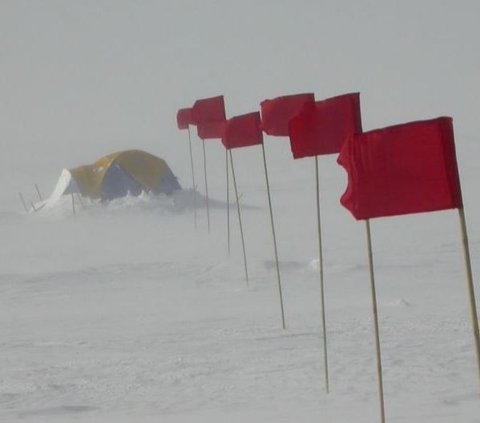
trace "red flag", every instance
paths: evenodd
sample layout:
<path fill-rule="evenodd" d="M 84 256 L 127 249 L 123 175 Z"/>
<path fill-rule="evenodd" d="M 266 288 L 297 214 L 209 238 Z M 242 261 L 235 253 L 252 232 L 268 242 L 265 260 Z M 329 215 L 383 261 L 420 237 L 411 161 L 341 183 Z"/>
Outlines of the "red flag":
<path fill-rule="evenodd" d="M 217 122 L 213 122 L 201 123 L 197 125 L 197 133 L 199 137 L 204 140 L 207 139 L 213 139 L 222 138 L 225 124 L 225 121 L 221 121 Z"/>
<path fill-rule="evenodd" d="M 246 114 L 234 117 L 228 120 L 227 121 L 224 128 L 224 133 L 222 138 L 222 142 L 227 149 L 243 147 L 255 145 L 263 143 L 263 134 L 260 125 L 260 112 L 254 112 L 252 113 Z"/>
<path fill-rule="evenodd" d="M 442 117 L 435 119 L 408 123 L 375 130 L 351 136 L 343 146 L 337 162 L 344 167 L 349 175 L 347 188 L 341 199 L 341 203 L 358 219 L 367 219 L 375 217 L 399 215 L 456 208 L 462 208 L 462 199 L 455 151 L 452 119 L 448 117 Z"/>
<path fill-rule="evenodd" d="M 305 94 L 301 94 L 278 97 L 274 99 L 266 100 L 262 101 L 260 105 L 261 106 L 262 126 L 263 131 L 270 135 L 277 136 L 288 136 L 288 122 L 293 116 L 297 114 L 305 102 L 314 102 L 314 93 L 307 93 Z"/>
<path fill-rule="evenodd" d="M 197 130 L 198 136 L 202 139 L 222 138 L 224 123 L 226 119 L 224 101 L 224 96 L 218 96 L 209 98 L 197 100 L 192 107 L 192 120 L 197 126 Z"/>
<path fill-rule="evenodd" d="M 192 115 L 192 109 L 190 108 L 182 108 L 184 109 L 179 109 L 177 113 L 177 123 L 178 129 L 182 130 L 183 129 L 188 129 L 189 125 L 189 124 L 193 124 Z"/>
<path fill-rule="evenodd" d="M 289 133 L 292 152 L 295 159 L 311 156 L 338 153 L 348 136 L 353 134 L 362 132 L 360 108 L 359 93 L 351 93 L 316 102 L 309 102 L 305 103 L 299 113 L 289 121 Z"/>
<path fill-rule="evenodd" d="M 201 124 L 215 122 L 222 122 L 226 120 L 224 101 L 224 96 L 218 96 L 209 98 L 197 100 L 194 104 L 192 108 L 192 114 L 193 122 L 198 125 Z"/>

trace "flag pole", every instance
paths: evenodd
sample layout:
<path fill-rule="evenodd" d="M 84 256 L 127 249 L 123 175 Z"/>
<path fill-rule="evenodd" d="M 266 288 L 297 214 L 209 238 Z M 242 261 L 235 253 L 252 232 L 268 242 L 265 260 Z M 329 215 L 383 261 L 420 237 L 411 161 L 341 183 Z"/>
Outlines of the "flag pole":
<path fill-rule="evenodd" d="M 285 317 L 283 299 L 281 281 L 279 263 L 277 245 L 272 206 L 270 190 L 266 158 L 264 143 L 261 143 L 262 149 L 264 166 L 266 183 L 267 189 L 267 193 L 269 206 L 270 216 L 272 231 L 274 247 L 274 252 L 275 256 L 278 287 L 280 302 L 282 322 L 282 328 L 286 329 Z"/>
<path fill-rule="evenodd" d="M 368 249 L 371 289 L 373 312 L 375 331 L 376 352 L 377 362 L 377 368 L 378 382 L 380 406 L 381 419 L 381 423 L 385 423 L 385 411 L 384 402 L 383 381 L 382 368 L 381 351 L 379 330 L 378 315 L 376 293 L 374 271 L 372 246 L 370 224 L 369 218 L 366 221 L 366 226 Z"/>
<path fill-rule="evenodd" d="M 202 140 L 203 150 L 204 171 L 205 189 L 206 195 L 206 199 L 207 219 L 207 223 L 208 233 L 210 233 L 210 223 L 209 202 L 208 190 L 207 175 L 206 154 L 205 144 L 205 140 Z"/>
<path fill-rule="evenodd" d="M 230 161 L 232 173 L 233 184 L 236 197 L 237 209 L 241 237 L 244 261 L 245 276 L 247 284 L 248 285 L 249 280 L 248 275 L 248 271 L 246 253 L 244 236 L 243 231 L 239 201 L 238 191 L 237 187 L 235 174 L 233 160 L 233 156 L 230 148 L 229 152 L 230 156 Z"/>
<path fill-rule="evenodd" d="M 196 196 L 196 188 L 194 170 L 194 166 L 192 148 L 190 125 L 188 125 L 188 130 L 189 146 L 189 150 L 191 169 L 192 179 L 193 191 L 193 195 L 194 217 L 194 225 L 196 229 L 197 227 L 197 217 Z"/>
<path fill-rule="evenodd" d="M 228 153 L 228 149 L 225 149 L 226 169 L 226 192 L 227 214 L 227 245 L 228 255 L 229 257 L 231 252 L 230 243 L 230 210 L 229 195 L 230 197 L 229 190 L 229 174 Z"/>
<path fill-rule="evenodd" d="M 327 335 L 326 322 L 325 295 L 323 259 L 322 236 L 321 225 L 320 202 L 319 175 L 318 156 L 315 156 L 315 167 L 316 189 L 317 220 L 318 234 L 319 258 L 320 285 L 321 289 L 321 298 L 322 320 L 323 341 L 324 353 L 324 360 L 325 382 L 326 392 L 329 393 L 329 383 L 328 360 Z"/>
<path fill-rule="evenodd" d="M 477 368 L 479 375 L 479 381 L 480 379 L 480 342 L 478 318 L 477 311 L 474 288 L 470 255 L 470 252 L 468 238 L 465 215 L 463 207 L 458 209 L 459 214 L 462 237 L 467 278 L 467 287 L 469 295 L 470 307 L 474 340 L 475 344 L 477 363 Z"/>

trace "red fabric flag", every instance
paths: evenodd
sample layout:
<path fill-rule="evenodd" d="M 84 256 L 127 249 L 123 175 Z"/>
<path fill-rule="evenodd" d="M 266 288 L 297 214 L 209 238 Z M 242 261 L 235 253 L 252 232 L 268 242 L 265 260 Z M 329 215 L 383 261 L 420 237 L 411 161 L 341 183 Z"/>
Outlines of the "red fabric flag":
<path fill-rule="evenodd" d="M 197 100 L 192 107 L 192 120 L 197 126 L 197 130 L 198 136 L 202 139 L 207 139 L 222 138 L 223 132 L 223 127 L 226 119 L 224 101 L 224 96 L 218 96 L 209 98 Z"/>
<path fill-rule="evenodd" d="M 363 219 L 458 208 L 462 208 L 462 199 L 455 151 L 452 119 L 448 117 L 442 117 L 435 119 L 408 123 L 375 130 L 351 136 L 343 146 L 337 162 L 344 167 L 349 175 L 347 188 L 341 199 L 341 203 L 358 219 Z"/>
<path fill-rule="evenodd" d="M 184 109 L 179 109 L 177 113 L 177 123 L 178 129 L 182 130 L 183 129 L 188 129 L 189 125 L 189 124 L 193 124 L 192 115 L 192 109 L 190 108 L 182 108 Z"/>
<path fill-rule="evenodd" d="M 304 157 L 338 153 L 346 140 L 351 134 L 362 133 L 360 108 L 359 93 L 350 93 L 321 101 L 304 103 L 299 113 L 289 121 L 289 133 L 292 152 L 295 159 Z"/>
<path fill-rule="evenodd" d="M 194 104 L 192 108 L 192 114 L 193 122 L 198 125 L 205 123 L 218 122 L 222 122 L 226 120 L 224 101 L 224 96 L 218 96 L 209 98 L 197 100 Z"/>
<path fill-rule="evenodd" d="M 314 102 L 314 93 L 306 93 L 304 94 L 290 95 L 262 101 L 260 105 L 261 106 L 262 126 L 263 131 L 270 135 L 277 136 L 289 136 L 288 123 L 291 118 L 298 113 L 305 102 Z"/>
<path fill-rule="evenodd" d="M 222 138 L 225 124 L 225 121 L 221 121 L 217 122 L 213 122 L 201 123 L 197 125 L 197 133 L 199 137 L 203 140 L 208 139 L 213 139 Z"/>
<path fill-rule="evenodd" d="M 261 122 L 259 112 L 254 112 L 252 113 L 246 114 L 234 117 L 228 120 L 227 121 L 224 128 L 224 133 L 222 138 L 222 142 L 227 149 L 243 147 L 255 145 L 263 143 L 263 134 L 260 126 Z"/>

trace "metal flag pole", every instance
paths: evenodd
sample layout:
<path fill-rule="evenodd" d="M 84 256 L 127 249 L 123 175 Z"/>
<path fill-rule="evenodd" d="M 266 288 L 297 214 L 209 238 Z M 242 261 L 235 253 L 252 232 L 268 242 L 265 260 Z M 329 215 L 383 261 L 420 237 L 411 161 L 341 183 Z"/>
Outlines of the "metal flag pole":
<path fill-rule="evenodd" d="M 194 225 L 196 229 L 197 227 L 197 217 L 196 196 L 196 188 L 194 170 L 194 166 L 192 148 L 192 147 L 190 127 L 188 124 L 188 130 L 189 146 L 189 150 L 191 169 L 192 180 L 193 190 L 193 195 L 194 217 Z"/>
<path fill-rule="evenodd" d="M 471 264 L 469 245 L 468 238 L 465 215 L 463 207 L 458 209 L 459 214 L 462 237 L 467 278 L 467 287 L 469 295 L 470 309 L 472 322 L 472 326 L 477 360 L 477 368 L 479 375 L 479 381 L 480 379 L 480 342 L 478 318 L 477 311 L 474 288 Z"/>
<path fill-rule="evenodd" d="M 233 158 L 231 150 L 229 150 L 230 158 L 230 162 L 231 166 L 234 189 L 236 197 L 237 211 L 238 215 L 240 232 L 241 236 L 243 253 L 244 261 L 245 276 L 247 284 L 248 285 L 249 280 L 248 275 L 248 271 L 246 253 L 245 242 L 243 232 L 242 222 L 241 215 L 239 200 L 238 191 L 237 187 L 235 174 L 234 169 Z"/>
<path fill-rule="evenodd" d="M 324 281 L 323 255 L 322 242 L 321 220 L 320 207 L 319 171 L 318 156 L 315 156 L 315 167 L 316 189 L 317 220 L 318 234 L 319 256 L 320 287 L 321 289 L 321 303 L 322 325 L 323 336 L 324 358 L 325 383 L 326 391 L 329 394 L 329 383 L 328 360 L 327 335 L 326 324 L 325 296 Z"/>
<path fill-rule="evenodd" d="M 374 271 L 372 246 L 370 226 L 369 218 L 366 222 L 367 242 L 368 246 L 369 266 L 371 286 L 371 290 L 375 333 L 377 368 L 379 395 L 381 419 L 381 423 L 385 423 L 385 413 L 384 400 L 383 381 L 382 368 L 381 351 L 379 330 L 378 315 L 376 293 Z"/>
<path fill-rule="evenodd" d="M 207 177 L 207 170 L 206 157 L 205 140 L 202 140 L 203 150 L 204 171 L 205 188 L 206 196 L 206 201 L 207 219 L 207 223 L 208 233 L 210 233 L 210 223 L 209 202 L 208 188 Z"/>
<path fill-rule="evenodd" d="M 227 243 L 228 255 L 229 257 L 231 252 L 230 243 L 231 245 L 230 240 L 231 239 L 230 234 L 230 204 L 229 195 L 230 197 L 229 190 L 229 174 L 228 153 L 228 149 L 225 149 L 226 169 L 226 192 L 227 214 Z"/>
<path fill-rule="evenodd" d="M 278 254 L 273 214 L 271 198 L 269 182 L 267 167 L 266 157 L 264 144 L 261 142 L 263 156 L 265 175 L 267 189 L 267 193 L 270 213 L 270 217 L 272 230 L 276 266 L 278 286 L 279 295 L 281 311 L 282 324 L 282 328 L 286 329 L 285 317 L 282 290 L 280 272 Z"/>

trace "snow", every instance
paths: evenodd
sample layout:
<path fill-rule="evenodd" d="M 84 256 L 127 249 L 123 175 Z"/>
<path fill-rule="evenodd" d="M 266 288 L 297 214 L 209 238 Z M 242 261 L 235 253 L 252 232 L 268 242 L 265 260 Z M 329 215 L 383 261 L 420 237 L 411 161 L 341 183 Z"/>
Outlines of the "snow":
<path fill-rule="evenodd" d="M 184 200 L 181 207 L 175 207 L 175 198 L 146 196 L 116 200 L 107 206 L 88 202 L 73 218 L 70 200 L 58 206 L 62 213 L 43 210 L 31 215 L 12 214 L 1 218 L 2 239 L 16 240 L 2 251 L 2 311 L 1 381 L 2 421 L 182 421 L 293 421 L 371 421 L 377 418 L 377 389 L 368 272 L 363 233 L 338 204 L 323 208 L 331 393 L 327 395 L 324 390 L 318 271 L 315 261 L 315 236 L 305 243 L 306 233 L 315 234 L 314 210 L 305 206 L 314 200 L 313 182 L 305 181 L 304 189 L 273 190 L 287 323 L 287 330 L 282 330 L 265 191 L 257 189 L 243 191 L 245 230 L 250 278 L 249 285 L 245 283 L 239 236 L 232 205 L 232 256 L 226 254 L 226 206 L 220 201 L 211 210 L 212 234 L 206 232 L 205 206 L 198 210 L 198 229 L 194 228 L 191 204 Z M 405 226 L 391 229 L 387 237 L 374 237 L 377 267 L 387 415 L 391 421 L 451 421 L 452 416 L 473 423 L 479 411 L 476 370 L 469 323 L 461 253 L 454 211 L 399 219 Z M 403 240 L 391 242 L 414 223 L 417 237 L 424 241 L 412 251 Z M 439 223 L 444 227 L 442 245 L 437 239 Z M 334 237 L 331 227 L 350 229 Z M 294 204 L 298 210 L 294 215 L 285 212 Z M 478 255 L 478 239 L 473 241 L 473 252 Z M 394 220 L 378 221 L 378 226 L 386 226 Z"/>
<path fill-rule="evenodd" d="M 178 2 L 171 3 L 83 2 L 73 4 L 52 1 L 35 4 L 4 2 L 0 6 L 3 75 L 0 84 L 1 195 L 0 199 L 0 415 L 1 422 L 282 422 L 380 422 L 370 287 L 364 222 L 356 222 L 338 201 L 346 186 L 346 175 L 331 156 L 320 158 L 320 177 L 326 293 L 326 310 L 331 393 L 325 393 L 313 159 L 293 161 L 287 139 L 265 137 L 265 142 L 279 252 L 287 329 L 282 327 L 261 148 L 253 147 L 233 152 L 245 235 L 250 282 L 246 282 L 235 204 L 226 205 L 225 151 L 218 141 L 206 142 L 212 230 L 207 232 L 201 145 L 192 130 L 197 190 L 197 224 L 195 228 L 187 133 L 175 128 L 175 111 L 201 97 L 225 93 L 228 116 L 247 112 L 262 99 L 314 89 L 319 98 L 353 90 L 361 92 L 364 129 L 446 114 L 453 115 L 477 298 L 479 304 L 480 204 L 478 200 L 477 130 L 479 58 L 476 54 L 478 4 L 466 1 L 440 5 L 436 2 L 302 2 L 277 2 L 272 10 L 263 2 Z M 472 335 L 458 213 L 454 210 L 371 221 L 378 297 L 387 422 L 480 423 L 479 381 Z M 86 200 L 73 211 L 69 196 L 35 213 L 24 213 L 17 192 L 22 191 L 28 203 L 36 200 L 35 182 L 45 194 L 54 187 L 61 169 L 92 162 L 95 157 L 126 148 L 141 148 L 165 159 L 186 190 L 173 196 L 126 197 L 106 204 Z M 232 235 L 231 254 L 227 253 L 227 209 L 230 213 Z M 239 64 L 232 52 L 240 52 L 250 66 Z M 214 16 L 226 18 L 214 28 Z M 204 43 L 218 48 L 198 51 Z M 185 25 L 192 30 L 186 35 L 180 30 Z"/>

